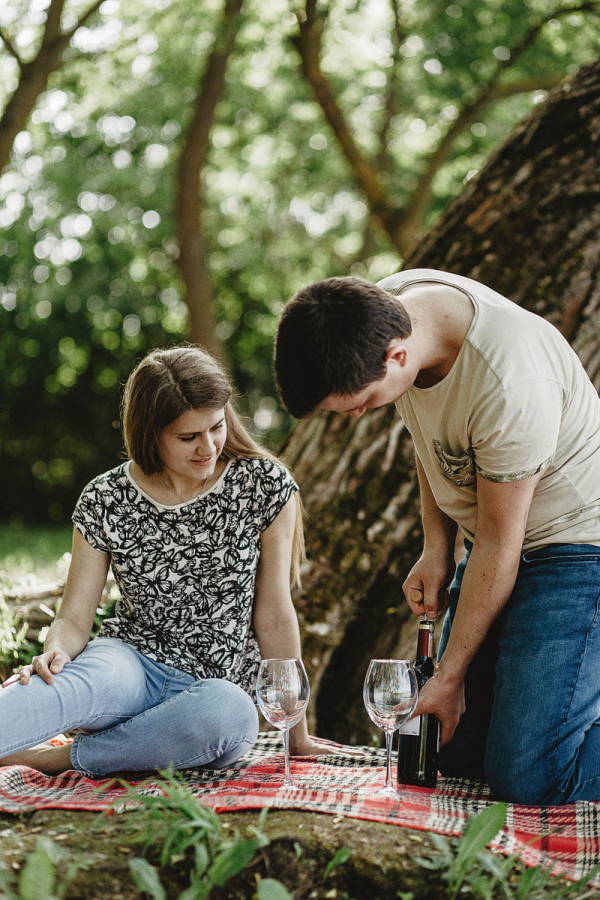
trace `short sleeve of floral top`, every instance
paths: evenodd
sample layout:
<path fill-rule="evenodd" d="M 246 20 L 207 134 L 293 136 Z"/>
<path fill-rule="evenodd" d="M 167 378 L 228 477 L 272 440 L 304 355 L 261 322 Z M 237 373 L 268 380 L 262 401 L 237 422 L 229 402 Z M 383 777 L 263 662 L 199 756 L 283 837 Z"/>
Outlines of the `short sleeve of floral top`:
<path fill-rule="evenodd" d="M 112 568 L 121 595 L 114 616 L 103 623 L 99 636 L 119 638 L 151 658 L 194 675 L 198 679 L 214 677 L 228 679 L 252 695 L 260 660 L 259 648 L 252 628 L 252 612 L 261 533 L 271 524 L 298 487 L 284 466 L 265 457 L 230 461 L 218 481 L 207 493 L 177 506 L 161 506 L 140 489 L 129 474 L 129 462 L 95 478 L 83 491 L 73 514 L 73 522 L 91 546 L 110 555 Z"/>

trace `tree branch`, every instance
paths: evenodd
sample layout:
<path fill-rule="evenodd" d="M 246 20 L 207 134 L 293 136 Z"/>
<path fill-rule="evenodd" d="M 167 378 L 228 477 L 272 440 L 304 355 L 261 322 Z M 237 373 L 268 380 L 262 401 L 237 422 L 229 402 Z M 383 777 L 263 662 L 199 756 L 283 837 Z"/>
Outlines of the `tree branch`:
<path fill-rule="evenodd" d="M 398 0 L 390 0 L 393 19 L 393 43 L 392 58 L 393 64 L 388 73 L 383 114 L 378 139 L 379 145 L 378 164 L 381 169 L 389 162 L 389 154 L 387 147 L 389 132 L 392 118 L 400 112 L 400 107 L 398 101 L 399 92 L 398 90 L 399 80 L 398 72 L 401 61 L 400 48 L 408 36 L 401 22 Z"/>
<path fill-rule="evenodd" d="M 77 30 L 84 26 L 91 17 L 99 8 L 105 0 L 97 0 L 92 5 L 80 18 L 72 29 L 65 33 L 69 40 L 71 39 Z"/>
<path fill-rule="evenodd" d="M 49 49 L 54 43 L 62 37 L 61 24 L 61 19 L 65 0 L 51 0 L 48 10 L 42 43 L 38 56 L 41 56 L 45 50 Z"/>
<path fill-rule="evenodd" d="M 306 0 L 306 19 L 299 18 L 299 26 L 297 34 L 291 37 L 300 57 L 302 71 L 338 141 L 340 147 L 349 164 L 356 182 L 366 196 L 370 209 L 402 256 L 406 249 L 397 227 L 401 212 L 390 204 L 380 183 L 377 168 L 368 161 L 357 145 L 332 89 L 320 66 L 320 56 L 323 27 L 323 21 L 318 15 L 315 0 Z"/>
<path fill-rule="evenodd" d="M 411 234 L 410 240 L 414 241 L 430 197 L 433 180 L 448 157 L 457 138 L 485 107 L 501 98 L 535 90 L 549 90 L 563 79 L 556 75 L 546 75 L 506 84 L 498 84 L 499 79 L 503 72 L 514 65 L 516 61 L 534 42 L 544 25 L 551 20 L 563 15 L 579 12 L 600 13 L 600 8 L 596 2 L 588 2 L 575 6 L 550 12 L 528 30 L 524 37 L 513 48 L 508 59 L 499 62 L 489 80 L 479 90 L 476 96 L 464 106 L 457 118 L 442 138 L 433 154 L 429 157 L 426 170 L 422 175 L 407 207 L 405 213 L 404 225 Z"/>
<path fill-rule="evenodd" d="M 16 60 L 20 67 L 22 67 L 24 63 L 18 52 L 10 39 L 3 29 L 0 29 L 0 37 L 10 55 Z"/>
<path fill-rule="evenodd" d="M 20 61 L 21 73 L 18 85 L 8 102 L 0 120 L 0 173 L 9 160 L 15 136 L 25 128 L 30 115 L 40 94 L 46 88 L 48 79 L 52 73 L 61 67 L 63 51 L 68 45 L 76 30 L 96 12 L 102 1 L 96 0 L 79 20 L 75 27 L 66 32 L 61 32 L 61 18 L 64 6 L 64 0 L 51 0 L 49 7 L 41 45 L 36 57 L 28 62 Z"/>

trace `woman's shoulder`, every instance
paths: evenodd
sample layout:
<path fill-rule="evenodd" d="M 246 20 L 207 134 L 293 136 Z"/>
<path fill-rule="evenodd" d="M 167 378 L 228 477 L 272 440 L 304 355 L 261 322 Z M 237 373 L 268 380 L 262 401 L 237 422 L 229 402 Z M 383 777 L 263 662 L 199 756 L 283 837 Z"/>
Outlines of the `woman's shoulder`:
<path fill-rule="evenodd" d="M 97 495 L 110 493 L 116 490 L 121 491 L 128 485 L 127 470 L 129 462 L 125 462 L 114 468 L 96 476 L 83 488 L 82 495 Z"/>
<path fill-rule="evenodd" d="M 284 464 L 276 459 L 264 456 L 251 457 L 233 460 L 231 466 L 231 477 L 240 482 L 250 482 L 265 489 L 271 484 L 275 486 L 284 483 L 295 483 L 291 474 Z"/>

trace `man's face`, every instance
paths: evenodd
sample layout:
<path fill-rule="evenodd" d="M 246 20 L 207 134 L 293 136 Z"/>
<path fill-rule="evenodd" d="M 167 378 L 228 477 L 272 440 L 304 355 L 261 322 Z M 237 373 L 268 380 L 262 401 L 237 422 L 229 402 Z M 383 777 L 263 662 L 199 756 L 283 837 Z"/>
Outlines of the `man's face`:
<path fill-rule="evenodd" d="M 341 395 L 331 394 L 318 406 L 321 409 L 347 413 L 352 417 L 358 419 L 366 410 L 380 407 L 397 401 L 413 384 L 405 365 L 406 359 L 405 354 L 399 356 L 395 354 L 389 357 L 386 363 L 386 373 L 382 379 L 372 382 L 359 392 Z"/>

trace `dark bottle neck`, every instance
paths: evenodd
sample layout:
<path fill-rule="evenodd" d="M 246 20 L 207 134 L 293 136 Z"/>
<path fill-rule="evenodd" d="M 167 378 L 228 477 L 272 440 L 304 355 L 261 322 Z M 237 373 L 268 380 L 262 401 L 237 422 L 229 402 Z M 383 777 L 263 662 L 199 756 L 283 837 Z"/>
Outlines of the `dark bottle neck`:
<path fill-rule="evenodd" d="M 420 620 L 418 624 L 417 653 L 416 654 L 417 660 L 425 658 L 432 658 L 434 647 L 434 637 L 435 621 L 424 618 Z"/>

